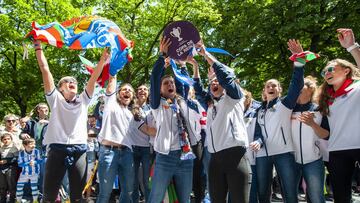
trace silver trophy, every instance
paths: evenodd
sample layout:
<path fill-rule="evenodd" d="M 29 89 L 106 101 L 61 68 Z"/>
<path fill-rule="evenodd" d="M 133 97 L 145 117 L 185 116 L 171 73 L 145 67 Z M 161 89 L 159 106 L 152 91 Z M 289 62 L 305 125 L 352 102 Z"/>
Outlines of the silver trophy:
<path fill-rule="evenodd" d="M 181 32 L 181 28 L 179 27 L 175 28 L 174 27 L 170 33 L 171 36 L 178 38 L 178 41 L 180 41 L 184 39 L 180 37 Z"/>

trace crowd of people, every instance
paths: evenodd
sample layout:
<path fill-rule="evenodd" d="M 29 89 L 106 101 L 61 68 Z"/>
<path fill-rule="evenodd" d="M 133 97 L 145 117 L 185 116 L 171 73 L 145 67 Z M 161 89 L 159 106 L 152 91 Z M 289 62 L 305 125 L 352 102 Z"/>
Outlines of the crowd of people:
<path fill-rule="evenodd" d="M 209 63 L 207 89 L 203 86 L 197 61 L 191 55 L 184 61 L 177 61 L 181 73 L 190 77 L 187 64 L 192 68 L 194 85 L 190 86 L 177 78 L 165 73 L 171 62 L 167 54 L 171 40 L 164 37 L 160 40 L 159 55 L 150 77 L 150 86 L 143 84 L 134 89 L 130 83 L 124 83 L 117 87 L 116 73 L 111 73 L 104 95 L 99 98 L 94 112 L 89 113 L 88 108 L 93 95 L 97 79 L 110 55 L 105 48 L 95 70 L 88 81 L 84 90 L 78 94 L 77 80 L 70 76 L 62 77 L 56 86 L 39 40 L 34 42 L 35 52 L 42 76 L 47 104 L 39 103 L 30 115 L 20 119 L 15 114 L 8 114 L 3 119 L 5 125 L 1 131 L 0 164 L 0 203 L 26 201 L 27 195 L 34 202 L 57 202 L 60 195 L 71 202 L 81 202 L 95 196 L 97 203 L 108 203 L 112 197 L 114 187 L 120 190 L 119 203 L 146 201 L 150 203 L 173 202 L 188 203 L 191 198 L 193 202 L 271 203 L 274 172 L 279 181 L 281 197 L 285 203 L 298 203 L 299 185 L 303 188 L 308 202 L 325 203 L 326 174 L 328 170 L 334 203 L 351 203 L 353 174 L 359 170 L 360 156 L 360 137 L 357 132 L 357 124 L 360 119 L 360 81 L 360 50 L 351 29 L 337 29 L 339 42 L 353 57 L 357 66 L 343 59 L 330 60 L 322 70 L 323 84 L 318 87 L 316 78 L 309 76 L 304 77 L 305 61 L 295 59 L 304 55 L 303 47 L 297 39 L 286 42 L 294 60 L 290 85 L 285 96 L 278 79 L 270 79 L 265 82 L 261 101 L 254 100 L 249 91 L 241 88 L 233 70 L 219 61 L 207 51 L 202 41 L 195 45 L 197 52 Z"/>

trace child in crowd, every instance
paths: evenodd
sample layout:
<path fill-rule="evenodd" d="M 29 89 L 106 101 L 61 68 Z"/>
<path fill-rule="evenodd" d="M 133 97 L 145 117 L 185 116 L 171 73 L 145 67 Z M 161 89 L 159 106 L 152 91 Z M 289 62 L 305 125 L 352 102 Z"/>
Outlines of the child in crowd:
<path fill-rule="evenodd" d="M 25 183 L 29 182 L 30 181 L 33 200 L 33 202 L 37 202 L 38 192 L 38 182 L 40 171 L 40 164 L 42 160 L 41 157 L 40 151 L 37 149 L 35 149 L 35 139 L 31 138 L 30 138 L 23 140 L 23 142 L 24 150 L 20 151 L 18 160 L 18 164 L 21 169 L 22 169 L 17 184 L 16 196 L 18 201 L 21 202 L 21 201 L 23 194 L 23 190 Z"/>
<path fill-rule="evenodd" d="M 0 148 L 0 203 L 6 203 L 6 197 L 8 192 L 10 195 L 9 203 L 13 203 L 15 202 L 16 188 L 17 168 L 17 164 L 18 148 L 14 145 L 11 134 L 7 132 L 6 132 L 1 135 L 1 141 L 2 145 Z"/>

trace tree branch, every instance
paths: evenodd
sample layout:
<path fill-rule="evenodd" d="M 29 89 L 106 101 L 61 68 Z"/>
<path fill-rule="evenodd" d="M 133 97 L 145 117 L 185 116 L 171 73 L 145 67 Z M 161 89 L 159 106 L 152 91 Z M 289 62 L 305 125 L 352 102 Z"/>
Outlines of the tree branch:
<path fill-rule="evenodd" d="M 118 15 L 116 16 L 121 17 L 119 12 L 111 6 L 108 6 Z"/>
<path fill-rule="evenodd" d="M 11 66 L 14 68 L 14 65 L 8 55 L 6 55 L 7 50 L 4 52 L 0 54 L 3 54 L 5 56 Z"/>
<path fill-rule="evenodd" d="M 163 26 L 159 31 L 152 42 L 149 49 L 147 54 L 146 57 L 147 58 L 149 58 L 151 55 L 152 50 L 157 42 L 158 42 L 158 40 L 163 31 L 166 27 L 171 21 L 168 22 L 164 25 Z"/>

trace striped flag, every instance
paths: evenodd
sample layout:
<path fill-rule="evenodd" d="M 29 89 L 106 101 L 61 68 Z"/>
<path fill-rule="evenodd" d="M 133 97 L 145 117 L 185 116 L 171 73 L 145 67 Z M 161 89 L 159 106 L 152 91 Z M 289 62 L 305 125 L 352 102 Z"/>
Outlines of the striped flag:
<path fill-rule="evenodd" d="M 125 38 L 119 27 L 114 22 L 98 16 L 83 16 L 68 20 L 62 23 L 54 22 L 41 26 L 35 22 L 32 23 L 32 30 L 24 37 L 35 40 L 39 40 L 43 42 L 60 48 L 65 47 L 69 49 L 78 50 L 93 48 L 99 48 L 110 47 L 112 55 L 110 61 L 110 73 L 115 74 L 124 67 L 127 62 L 132 60 L 132 57 L 130 53 L 133 46 L 133 42 Z"/>

